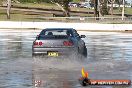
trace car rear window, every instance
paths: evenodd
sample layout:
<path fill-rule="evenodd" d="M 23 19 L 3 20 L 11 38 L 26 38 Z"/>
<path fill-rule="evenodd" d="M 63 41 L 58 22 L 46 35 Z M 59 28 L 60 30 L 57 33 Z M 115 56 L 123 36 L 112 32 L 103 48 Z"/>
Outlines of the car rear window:
<path fill-rule="evenodd" d="M 70 36 L 64 35 L 55 35 L 51 36 L 47 35 L 41 35 L 38 37 L 38 41 L 39 40 L 52 39 L 68 39 L 69 37 Z"/>
<path fill-rule="evenodd" d="M 72 30 L 43 30 L 40 34 L 39 39 L 65 39 L 74 35 L 72 33 L 71 31 Z"/>
<path fill-rule="evenodd" d="M 53 35 L 67 35 L 66 32 L 68 31 L 64 30 L 63 31 L 59 30 L 61 31 L 46 31 L 45 34 L 46 35 L 50 34 L 48 33 L 53 33 Z"/>

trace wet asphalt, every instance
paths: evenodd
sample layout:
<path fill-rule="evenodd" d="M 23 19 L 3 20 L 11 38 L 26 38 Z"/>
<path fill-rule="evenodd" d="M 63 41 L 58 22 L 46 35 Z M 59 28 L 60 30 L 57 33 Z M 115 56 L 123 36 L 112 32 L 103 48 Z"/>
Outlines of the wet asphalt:
<path fill-rule="evenodd" d="M 86 43 L 88 54 L 87 58 L 79 59 L 60 58 L 56 58 L 48 57 L 50 58 L 42 57 L 32 57 L 32 43 L 35 38 L 35 36 L 42 30 L 27 30 L 13 29 L 11 30 L 1 30 L 0 33 L 0 76 L 0 88 L 35 88 L 35 83 L 33 82 L 37 81 L 41 81 L 41 84 L 37 87 L 36 88 L 83 88 L 79 83 L 78 80 L 80 76 L 81 78 L 81 68 L 84 67 L 86 71 L 88 71 L 90 80 L 91 79 L 128 79 L 132 80 L 132 53 L 132 34 L 130 33 L 102 32 L 78 32 L 81 34 L 85 34 L 86 38 L 84 40 Z M 84 88 L 132 88 L 130 87 L 132 86 L 125 87 L 127 86 L 120 87 L 122 86 L 88 86 Z"/>

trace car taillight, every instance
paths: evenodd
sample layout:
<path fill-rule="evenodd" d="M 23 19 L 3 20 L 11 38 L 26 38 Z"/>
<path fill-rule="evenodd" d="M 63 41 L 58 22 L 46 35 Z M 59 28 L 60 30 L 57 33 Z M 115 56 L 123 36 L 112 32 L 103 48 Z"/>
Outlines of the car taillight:
<path fill-rule="evenodd" d="M 38 45 L 38 42 L 34 42 L 34 45 Z"/>
<path fill-rule="evenodd" d="M 62 43 L 66 46 L 72 46 L 73 44 L 73 43 L 69 41 L 65 41 Z"/>
<path fill-rule="evenodd" d="M 34 42 L 35 47 L 36 46 L 40 46 L 44 44 L 40 41 L 41 42 Z"/>
<path fill-rule="evenodd" d="M 41 42 L 39 42 L 40 47 L 42 45 L 44 44 Z"/>

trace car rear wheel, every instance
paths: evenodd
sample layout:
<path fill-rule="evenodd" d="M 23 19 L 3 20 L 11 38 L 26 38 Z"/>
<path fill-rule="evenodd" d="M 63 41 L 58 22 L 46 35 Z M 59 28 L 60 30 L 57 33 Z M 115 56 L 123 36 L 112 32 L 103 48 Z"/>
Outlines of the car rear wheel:
<path fill-rule="evenodd" d="M 83 55 L 85 57 L 87 57 L 87 50 L 86 46 L 84 46 Z"/>
<path fill-rule="evenodd" d="M 79 49 L 79 48 L 75 51 L 73 51 L 73 52 L 70 56 L 71 59 L 77 60 L 78 58 L 78 60 L 83 58 L 81 53 Z"/>

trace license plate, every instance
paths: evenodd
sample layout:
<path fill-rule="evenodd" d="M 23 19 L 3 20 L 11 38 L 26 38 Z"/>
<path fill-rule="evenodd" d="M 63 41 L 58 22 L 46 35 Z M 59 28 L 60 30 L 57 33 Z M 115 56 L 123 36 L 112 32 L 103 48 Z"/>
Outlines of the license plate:
<path fill-rule="evenodd" d="M 48 56 L 57 57 L 58 56 L 58 52 L 48 52 Z"/>

